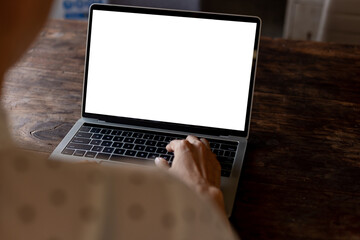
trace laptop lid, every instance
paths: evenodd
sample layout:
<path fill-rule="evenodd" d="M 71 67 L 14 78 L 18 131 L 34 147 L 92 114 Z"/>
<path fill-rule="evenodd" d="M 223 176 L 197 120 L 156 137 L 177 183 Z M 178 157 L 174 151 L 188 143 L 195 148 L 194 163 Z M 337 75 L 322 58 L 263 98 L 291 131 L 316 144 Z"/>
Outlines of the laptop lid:
<path fill-rule="evenodd" d="M 109 122 L 159 128 L 210 135 L 247 137 L 249 126 L 261 22 L 259 18 L 255 17 L 182 11 L 94 4 L 90 7 L 84 82 L 82 116 Z"/>

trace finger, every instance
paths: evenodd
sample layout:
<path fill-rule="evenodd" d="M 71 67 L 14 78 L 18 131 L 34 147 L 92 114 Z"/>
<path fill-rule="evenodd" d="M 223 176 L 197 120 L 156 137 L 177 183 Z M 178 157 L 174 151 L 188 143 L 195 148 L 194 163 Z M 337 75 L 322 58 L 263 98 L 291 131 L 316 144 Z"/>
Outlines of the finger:
<path fill-rule="evenodd" d="M 167 151 L 170 152 L 174 152 L 176 147 L 176 145 L 177 147 L 182 140 L 172 140 L 166 147 Z"/>
<path fill-rule="evenodd" d="M 169 163 L 163 158 L 159 157 L 155 158 L 155 165 L 160 168 L 165 169 L 169 169 L 170 167 Z"/>
<path fill-rule="evenodd" d="M 196 137 L 192 135 L 188 135 L 186 139 L 186 140 L 192 144 L 193 144 L 199 141 L 200 140 Z"/>
<path fill-rule="evenodd" d="M 200 138 L 200 141 L 209 149 L 210 149 L 210 145 L 208 141 L 204 138 Z"/>

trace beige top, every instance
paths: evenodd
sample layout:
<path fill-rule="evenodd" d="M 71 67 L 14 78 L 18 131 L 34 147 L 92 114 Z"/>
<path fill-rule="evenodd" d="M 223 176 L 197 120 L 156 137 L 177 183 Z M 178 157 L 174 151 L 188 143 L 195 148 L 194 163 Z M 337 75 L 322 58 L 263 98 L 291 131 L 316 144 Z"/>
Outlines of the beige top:
<path fill-rule="evenodd" d="M 23 239 L 49 240 L 136 239 L 177 239 L 181 240 L 194 239 L 217 240 L 224 239 L 228 240 L 237 239 L 216 208 L 207 199 L 203 199 L 174 177 L 162 170 L 150 168 L 128 166 L 110 167 L 94 164 L 78 164 L 50 161 L 15 148 L 10 138 L 9 132 L 6 124 L 4 112 L 0 108 L 0 240 Z"/>

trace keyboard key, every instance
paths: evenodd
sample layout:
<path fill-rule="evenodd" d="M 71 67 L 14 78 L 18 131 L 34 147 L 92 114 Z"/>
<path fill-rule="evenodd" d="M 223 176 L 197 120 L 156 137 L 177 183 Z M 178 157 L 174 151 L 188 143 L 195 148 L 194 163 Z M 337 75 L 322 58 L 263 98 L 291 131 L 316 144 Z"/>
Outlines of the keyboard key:
<path fill-rule="evenodd" d="M 120 155 L 113 154 L 110 158 L 110 160 L 115 161 L 120 161 L 125 158 L 123 157 L 125 156 Z"/>
<path fill-rule="evenodd" d="M 156 135 L 153 139 L 153 140 L 160 141 L 164 141 L 165 137 L 166 136 L 162 136 Z"/>
<path fill-rule="evenodd" d="M 143 152 L 138 152 L 136 155 L 137 157 L 146 158 L 148 154 L 149 153 Z"/>
<path fill-rule="evenodd" d="M 136 155 L 136 151 L 131 150 L 127 150 L 125 153 L 125 155 L 130 156 L 135 156 Z"/>
<path fill-rule="evenodd" d="M 127 143 L 125 144 L 124 144 L 123 148 L 128 149 L 133 149 L 134 148 L 134 144 Z"/>
<path fill-rule="evenodd" d="M 136 140 L 133 138 L 126 138 L 125 137 L 124 142 L 128 143 L 132 143 Z"/>
<path fill-rule="evenodd" d="M 148 156 L 148 158 L 155 158 L 161 156 L 159 154 L 153 153 L 149 153 Z"/>
<path fill-rule="evenodd" d="M 210 143 L 210 147 L 213 149 L 218 149 L 220 146 L 220 144 L 218 143 Z"/>
<path fill-rule="evenodd" d="M 221 149 L 226 150 L 232 151 L 236 151 L 237 149 L 237 145 L 230 145 L 222 144 L 221 147 Z"/>
<path fill-rule="evenodd" d="M 167 153 L 167 150 L 164 148 L 158 148 L 156 151 L 156 153 L 165 154 Z"/>
<path fill-rule="evenodd" d="M 65 148 L 62 152 L 62 154 L 68 155 L 72 155 L 75 151 L 76 150 L 70 149 Z"/>
<path fill-rule="evenodd" d="M 139 133 L 135 133 L 137 132 L 133 133 L 132 137 L 135 138 L 143 138 L 141 137 L 145 134 Z"/>
<path fill-rule="evenodd" d="M 168 143 L 175 139 L 175 137 L 165 137 L 164 141 Z"/>
<path fill-rule="evenodd" d="M 170 155 L 163 155 L 165 154 L 159 156 L 161 157 L 168 161 L 172 158 L 171 157 Z"/>
<path fill-rule="evenodd" d="M 114 148 L 109 147 L 105 147 L 102 152 L 111 153 L 114 151 Z"/>
<path fill-rule="evenodd" d="M 102 139 L 103 135 L 101 134 L 93 134 L 92 139 Z"/>
<path fill-rule="evenodd" d="M 155 146 L 157 142 L 155 141 L 149 140 L 147 141 L 146 141 L 145 145 L 150 146 Z"/>
<path fill-rule="evenodd" d="M 124 131 L 121 135 L 127 137 L 131 137 L 133 133 L 128 131 Z"/>
<path fill-rule="evenodd" d="M 113 136 L 109 135 L 104 135 L 102 139 L 105 140 L 112 140 L 113 138 Z"/>
<path fill-rule="evenodd" d="M 79 131 L 84 132 L 89 132 L 91 129 L 91 127 L 83 126 L 79 129 Z"/>
<path fill-rule="evenodd" d="M 235 152 L 229 151 L 225 151 L 224 154 L 224 156 L 229 157 L 235 157 Z"/>
<path fill-rule="evenodd" d="M 118 142 L 114 142 L 112 145 L 112 147 L 118 148 L 122 147 L 123 143 Z"/>
<path fill-rule="evenodd" d="M 109 159 L 110 155 L 111 154 L 103 153 L 98 153 L 96 156 L 96 158 L 105 160 Z"/>
<path fill-rule="evenodd" d="M 111 134 L 112 135 L 121 135 L 122 131 L 118 130 L 113 130 Z"/>
<path fill-rule="evenodd" d="M 124 137 L 121 137 L 117 136 L 113 138 L 113 141 L 122 142 L 124 139 Z"/>
<path fill-rule="evenodd" d="M 139 144 L 144 144 L 146 141 L 147 140 L 141 139 L 136 139 L 134 143 Z"/>
<path fill-rule="evenodd" d="M 216 149 L 212 151 L 214 152 L 212 153 L 214 153 L 218 156 L 223 156 L 224 152 L 225 151 Z"/>
<path fill-rule="evenodd" d="M 144 150 L 146 146 L 142 145 L 136 145 L 134 148 L 134 150 L 143 151 Z"/>
<path fill-rule="evenodd" d="M 80 150 L 76 150 L 74 154 L 74 156 L 82 156 L 80 157 L 84 156 L 84 155 L 86 151 Z"/>
<path fill-rule="evenodd" d="M 152 153 L 156 151 L 156 147 L 146 147 L 145 150 L 147 152 L 151 152 Z"/>
<path fill-rule="evenodd" d="M 149 140 L 153 139 L 154 135 L 150 134 L 144 134 L 143 139 L 145 139 Z"/>
<path fill-rule="evenodd" d="M 90 138 L 92 135 L 92 133 L 79 132 L 74 136 L 78 137 L 83 138 Z"/>
<path fill-rule="evenodd" d="M 102 141 L 100 140 L 92 140 L 90 143 L 90 144 L 95 145 L 100 145 Z"/>
<path fill-rule="evenodd" d="M 229 164 L 233 164 L 234 160 L 234 158 L 228 157 L 217 157 L 217 158 L 220 163 L 220 164 L 225 163 Z"/>
<path fill-rule="evenodd" d="M 75 149 L 84 150 L 89 150 L 93 147 L 90 145 L 81 144 L 73 143 L 69 143 L 67 146 L 67 148 Z"/>
<path fill-rule="evenodd" d="M 85 155 L 85 157 L 92 158 L 94 158 L 95 157 L 97 153 L 96 152 L 92 152 L 88 151 Z"/>
<path fill-rule="evenodd" d="M 231 171 L 232 167 L 232 164 L 224 163 L 219 164 L 221 165 L 221 169 L 224 170 L 226 170 Z"/>
<path fill-rule="evenodd" d="M 120 148 L 116 149 L 115 148 L 114 154 L 124 154 L 125 152 L 125 150 L 123 149 L 118 149 Z"/>
<path fill-rule="evenodd" d="M 99 133 L 101 130 L 102 129 L 93 127 L 90 131 L 90 132 L 95 133 Z"/>
<path fill-rule="evenodd" d="M 101 152 L 103 148 L 104 147 L 99 146 L 95 146 L 91 149 L 92 151 Z"/>
<path fill-rule="evenodd" d="M 165 148 L 168 144 L 169 143 L 163 142 L 159 142 L 155 145 L 158 147 Z"/>
<path fill-rule="evenodd" d="M 109 134 L 113 131 L 110 129 L 102 129 L 101 132 L 103 134 Z"/>
<path fill-rule="evenodd" d="M 101 145 L 104 146 L 111 146 L 112 144 L 112 142 L 110 141 L 103 141 Z"/>
<path fill-rule="evenodd" d="M 76 143 L 89 144 L 91 140 L 92 139 L 80 138 L 76 138 L 76 137 L 72 139 L 71 142 Z"/>

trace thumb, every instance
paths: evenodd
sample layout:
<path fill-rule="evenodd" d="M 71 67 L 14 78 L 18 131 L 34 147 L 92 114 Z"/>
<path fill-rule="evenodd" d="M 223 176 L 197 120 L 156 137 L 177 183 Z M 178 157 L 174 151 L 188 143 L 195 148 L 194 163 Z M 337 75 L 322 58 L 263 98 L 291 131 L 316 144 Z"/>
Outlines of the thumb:
<path fill-rule="evenodd" d="M 155 165 L 160 168 L 162 168 L 166 170 L 170 168 L 170 166 L 168 162 L 163 158 L 159 157 L 156 157 L 155 160 Z"/>

